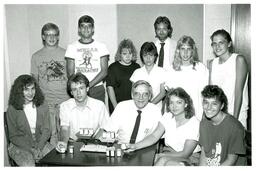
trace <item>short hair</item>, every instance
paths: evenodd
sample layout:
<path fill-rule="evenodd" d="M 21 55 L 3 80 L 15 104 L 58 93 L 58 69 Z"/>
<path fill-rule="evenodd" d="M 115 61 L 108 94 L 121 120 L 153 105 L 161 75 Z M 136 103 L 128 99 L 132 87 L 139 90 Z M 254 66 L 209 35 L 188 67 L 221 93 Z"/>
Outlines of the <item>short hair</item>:
<path fill-rule="evenodd" d="M 151 100 L 153 96 L 153 92 L 152 87 L 149 82 L 148 82 L 144 80 L 140 80 L 136 81 L 136 82 L 132 84 L 131 95 L 132 97 L 133 95 L 133 94 L 136 88 L 140 85 L 144 85 L 148 87 L 149 95 L 149 102 Z"/>
<path fill-rule="evenodd" d="M 163 23 L 166 25 L 167 25 L 167 29 L 169 30 L 168 34 L 168 38 L 169 36 L 171 39 L 172 36 L 173 28 L 172 28 L 170 20 L 165 16 L 161 16 L 157 17 L 154 23 L 154 27 L 156 32 L 157 26 L 158 24 Z"/>
<path fill-rule="evenodd" d="M 84 15 L 80 17 L 78 21 L 78 27 L 80 27 L 80 24 L 83 23 L 89 23 L 93 26 L 91 27 L 94 27 L 94 20 L 91 16 L 87 15 Z"/>
<path fill-rule="evenodd" d="M 115 56 L 115 61 L 120 61 L 121 59 L 121 55 L 122 49 L 126 48 L 130 50 L 130 53 L 132 53 L 132 61 L 136 61 L 137 57 L 137 51 L 133 43 L 130 39 L 123 39 L 120 43 L 118 47 L 118 49 Z"/>
<path fill-rule="evenodd" d="M 228 101 L 226 96 L 224 92 L 219 86 L 215 85 L 207 85 L 207 87 L 206 85 L 201 93 L 203 98 L 214 98 L 221 103 L 222 106 L 223 104 L 223 109 L 222 107 L 221 111 L 227 113 L 228 111 Z"/>
<path fill-rule="evenodd" d="M 212 42 L 213 40 L 213 38 L 218 35 L 224 36 L 222 37 L 229 43 L 231 43 L 231 46 L 229 48 L 229 52 L 233 52 L 233 50 L 232 39 L 230 35 L 227 31 L 223 29 L 218 29 L 220 30 L 217 30 L 212 34 L 210 38 Z"/>
<path fill-rule="evenodd" d="M 140 58 L 143 64 L 145 64 L 144 62 L 143 55 L 148 53 L 152 53 L 155 57 L 154 63 L 156 62 L 158 55 L 157 49 L 154 43 L 152 42 L 146 42 L 141 46 L 140 53 Z"/>
<path fill-rule="evenodd" d="M 68 80 L 67 84 L 67 88 L 69 93 L 71 92 L 71 84 L 74 83 L 78 83 L 82 84 L 83 83 L 87 86 L 85 87 L 89 87 L 89 81 L 85 75 L 84 76 L 81 72 L 77 72 L 79 73 L 73 74 L 71 75 Z"/>
<path fill-rule="evenodd" d="M 170 105 L 170 97 L 173 95 L 178 97 L 184 100 L 187 105 L 185 108 L 185 117 L 186 119 L 190 119 L 191 117 L 195 115 L 195 111 L 192 99 L 188 93 L 182 88 L 180 87 L 176 87 L 178 88 L 171 89 L 167 91 L 162 108 L 162 113 L 169 112 L 171 112 L 169 107 Z"/>
<path fill-rule="evenodd" d="M 53 23 L 47 23 L 42 27 L 41 31 L 41 35 L 44 35 L 45 31 L 54 30 L 58 33 L 56 34 L 59 35 L 60 31 L 57 25 Z"/>
<path fill-rule="evenodd" d="M 23 110 L 23 106 L 25 103 L 24 92 L 24 88 L 34 84 L 35 88 L 35 95 L 32 101 L 33 105 L 34 105 L 37 107 L 43 104 L 44 102 L 44 96 L 40 88 L 35 79 L 35 78 L 30 75 L 29 75 L 23 74 L 25 75 L 20 75 L 20 76 L 16 78 L 11 88 L 9 100 L 8 104 L 12 106 L 16 109 L 19 110 Z"/>
<path fill-rule="evenodd" d="M 197 48 L 195 42 L 192 37 L 184 35 L 178 40 L 177 44 L 174 57 L 173 64 L 173 69 L 177 71 L 180 71 L 181 69 L 182 63 L 182 59 L 180 55 L 180 50 L 181 46 L 186 45 L 191 46 L 192 48 L 193 53 L 192 55 L 192 59 L 191 57 L 190 62 L 193 66 L 194 71 L 195 69 L 195 67 L 198 62 L 199 62 Z"/>
<path fill-rule="evenodd" d="M 45 31 L 54 30 L 55 30 L 58 36 L 60 35 L 60 31 L 58 26 L 56 24 L 52 23 L 47 23 L 42 27 L 41 32 L 41 36 L 45 35 Z M 45 40 L 42 39 L 43 43 L 44 46 L 45 44 Z"/>

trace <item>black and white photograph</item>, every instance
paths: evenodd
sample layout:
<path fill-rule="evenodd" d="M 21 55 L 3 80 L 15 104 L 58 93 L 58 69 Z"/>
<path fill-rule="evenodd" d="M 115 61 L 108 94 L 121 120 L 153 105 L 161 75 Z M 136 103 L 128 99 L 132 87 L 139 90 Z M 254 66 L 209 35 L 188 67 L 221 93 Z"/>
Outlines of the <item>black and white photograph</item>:
<path fill-rule="evenodd" d="M 178 1 L 155 0 L 145 1 L 108 1 L 104 2 L 94 1 L 27 1 L 5 0 L 2 4 L 2 73 L 2 108 L 2 152 L 2 168 L 19 167 L 85 167 L 102 169 L 116 167 L 128 169 L 129 166 L 157 169 L 161 166 L 187 169 L 202 166 L 250 166 L 239 169 L 252 169 L 254 165 L 254 121 L 255 101 L 254 84 L 255 52 L 255 3 L 251 1 L 200 0 L 194 2 L 186 0 Z"/>

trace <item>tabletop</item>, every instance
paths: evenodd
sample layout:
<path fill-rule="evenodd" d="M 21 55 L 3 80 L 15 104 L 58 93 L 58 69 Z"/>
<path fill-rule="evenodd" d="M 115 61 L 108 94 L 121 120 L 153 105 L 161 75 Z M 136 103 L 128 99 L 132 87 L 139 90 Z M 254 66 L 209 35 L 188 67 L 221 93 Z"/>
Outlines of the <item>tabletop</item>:
<path fill-rule="evenodd" d="M 80 149 L 84 143 L 82 142 L 74 142 L 74 153 L 72 154 L 67 151 L 67 152 L 62 154 L 58 152 L 54 149 L 43 158 L 39 161 L 40 165 L 57 166 L 151 166 L 153 165 L 155 153 L 156 153 L 157 145 L 155 144 L 146 148 L 142 149 L 129 153 L 124 153 L 121 157 L 113 156 L 115 157 L 106 156 L 106 153 L 92 152 L 80 152 Z"/>

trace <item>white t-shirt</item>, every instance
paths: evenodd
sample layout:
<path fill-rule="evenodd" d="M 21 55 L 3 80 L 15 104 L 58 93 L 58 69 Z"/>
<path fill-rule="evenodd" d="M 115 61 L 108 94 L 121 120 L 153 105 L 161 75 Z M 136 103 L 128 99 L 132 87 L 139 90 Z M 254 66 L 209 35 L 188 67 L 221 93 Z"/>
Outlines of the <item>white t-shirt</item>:
<path fill-rule="evenodd" d="M 80 72 L 84 74 L 88 79 L 90 81 L 95 78 L 96 75 L 101 71 L 100 60 L 102 56 L 109 55 L 109 52 L 105 44 L 98 42 L 94 40 L 92 43 L 86 44 L 81 43 L 77 40 L 68 46 L 67 51 L 66 49 L 65 57 L 72 58 L 70 59 L 75 59 L 75 73 Z M 96 85 L 102 85 L 102 82 L 100 82 L 100 83 Z"/>
<path fill-rule="evenodd" d="M 110 131 L 114 131 L 118 133 L 118 136 L 119 142 L 125 143 L 129 143 L 134 127 L 138 113 L 137 110 L 138 110 L 133 100 L 129 100 L 118 103 L 118 104 L 115 109 L 110 118 L 110 122 L 106 125 L 105 130 Z M 157 126 L 159 121 L 160 121 L 161 115 L 161 111 L 155 104 L 149 103 L 142 110 L 141 108 L 142 113 L 141 114 L 141 119 L 139 128 L 136 140 L 136 142 L 138 142 L 142 140 L 147 136 L 152 133 Z"/>
<path fill-rule="evenodd" d="M 180 87 L 182 88 L 189 94 L 193 101 L 193 103 L 195 110 L 195 115 L 199 121 L 200 120 L 201 120 L 203 112 L 202 103 L 202 99 L 201 92 L 206 85 L 208 85 L 208 77 L 209 73 L 207 68 L 206 68 L 204 64 L 198 62 L 195 67 L 195 69 L 193 69 L 192 65 L 188 66 L 181 66 L 181 71 L 177 71 L 173 69 L 168 72 L 168 76 L 166 78 L 166 82 L 165 86 L 169 88 L 175 88 Z"/>
<path fill-rule="evenodd" d="M 186 123 L 185 124 L 178 127 L 176 127 L 176 122 L 174 116 L 173 118 L 171 113 L 165 113 L 162 117 L 160 122 L 161 122 L 165 129 L 165 145 L 170 147 L 174 149 L 176 151 L 182 151 L 184 147 L 186 139 L 187 140 L 193 140 L 198 141 L 199 139 L 199 128 L 200 122 L 194 116 Z M 200 150 L 199 146 L 197 146 L 194 151 L 194 153 L 200 151 Z"/>
<path fill-rule="evenodd" d="M 166 72 L 163 68 L 159 67 L 155 64 L 150 73 L 148 73 L 145 66 L 142 67 L 135 70 L 130 78 L 130 81 L 134 82 L 133 83 L 139 80 L 144 80 L 148 82 L 149 82 L 152 87 L 153 92 L 153 96 L 152 99 L 156 97 L 160 92 L 160 85 L 163 83 L 165 83 L 166 78 Z M 157 105 L 161 110 L 162 105 L 162 101 L 160 101 Z"/>
<path fill-rule="evenodd" d="M 169 37 L 162 43 L 165 43 L 164 48 L 164 59 L 163 68 L 168 71 L 169 70 L 171 69 L 173 60 L 174 59 L 175 49 L 176 51 L 177 42 L 174 40 L 169 38 Z M 155 44 L 157 48 L 158 54 L 159 54 L 161 46 L 161 44 L 159 43 L 161 43 L 159 39 L 158 38 L 155 42 Z M 156 65 L 158 65 L 158 63 L 159 57 L 156 62 Z"/>
<path fill-rule="evenodd" d="M 33 107 L 33 103 L 31 102 L 29 103 L 25 105 L 24 104 L 24 109 L 23 109 L 26 115 L 28 122 L 29 123 L 32 134 L 35 134 L 36 125 L 37 113 L 36 107 Z"/>
<path fill-rule="evenodd" d="M 70 126 L 70 137 L 75 140 L 77 139 L 76 135 L 75 135 L 78 131 L 79 133 L 80 128 L 93 128 L 95 132 L 97 128 L 101 127 L 105 124 L 106 124 L 109 118 L 109 115 L 105 106 L 104 103 L 96 99 L 90 98 L 92 97 L 87 97 L 87 103 L 85 107 L 83 108 L 77 106 L 74 98 L 72 98 L 64 102 L 60 105 L 60 121 L 61 121 L 60 125 L 63 126 Z"/>

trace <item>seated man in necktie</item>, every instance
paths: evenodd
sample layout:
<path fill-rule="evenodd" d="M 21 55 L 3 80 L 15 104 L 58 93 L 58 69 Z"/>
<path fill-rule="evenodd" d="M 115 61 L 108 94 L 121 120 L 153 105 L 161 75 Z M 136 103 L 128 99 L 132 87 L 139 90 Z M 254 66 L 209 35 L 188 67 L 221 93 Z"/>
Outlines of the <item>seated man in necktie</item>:
<path fill-rule="evenodd" d="M 117 138 L 119 143 L 134 143 L 143 140 L 147 136 L 153 132 L 157 125 L 161 117 L 161 112 L 159 108 L 154 104 L 150 102 L 152 95 L 152 89 L 151 85 L 147 82 L 143 80 L 139 80 L 133 84 L 131 92 L 132 100 L 129 100 L 118 103 L 113 113 L 112 114 L 108 123 L 104 128 L 107 131 L 113 131 L 117 134 Z"/>
<path fill-rule="evenodd" d="M 73 98 L 72 98 L 60 104 L 60 115 L 61 137 L 61 141 L 58 142 L 56 150 L 61 151 L 64 147 L 66 150 L 68 139 L 77 140 L 76 134 L 80 131 L 80 128 L 89 128 L 94 130 L 94 132 L 99 128 L 106 124 L 109 118 L 109 115 L 105 106 L 103 102 L 99 100 L 86 96 L 89 88 L 89 82 L 85 75 L 79 73 L 71 75 L 68 81 L 67 87 Z"/>

